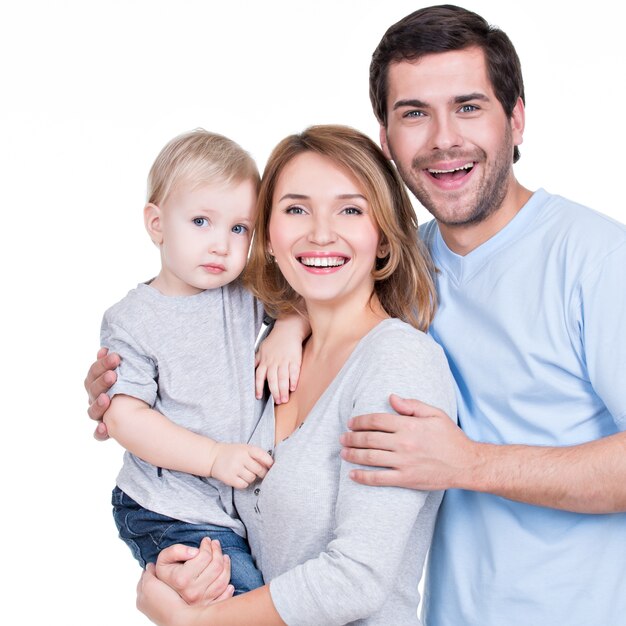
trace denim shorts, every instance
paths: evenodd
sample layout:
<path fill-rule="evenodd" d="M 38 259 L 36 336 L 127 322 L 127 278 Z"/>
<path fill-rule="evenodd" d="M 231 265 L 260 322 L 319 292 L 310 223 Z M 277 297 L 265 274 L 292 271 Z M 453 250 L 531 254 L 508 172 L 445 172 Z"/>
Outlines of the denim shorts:
<path fill-rule="evenodd" d="M 231 583 L 235 588 L 235 595 L 263 586 L 264 582 L 261 574 L 255 565 L 247 541 L 228 528 L 207 524 L 193 524 L 174 519 L 151 511 L 142 507 L 116 486 L 112 493 L 113 516 L 118 529 L 120 538 L 128 545 L 133 555 L 144 569 L 148 562 L 155 562 L 160 551 L 173 544 L 183 544 L 194 547 L 198 547 L 202 539 L 207 536 L 220 541 L 222 551 L 231 558 Z"/>

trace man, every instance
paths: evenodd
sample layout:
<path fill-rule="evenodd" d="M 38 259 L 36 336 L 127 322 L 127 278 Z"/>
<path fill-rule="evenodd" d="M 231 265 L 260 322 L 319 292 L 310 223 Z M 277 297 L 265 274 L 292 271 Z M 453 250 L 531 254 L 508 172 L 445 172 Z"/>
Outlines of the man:
<path fill-rule="evenodd" d="M 626 227 L 541 189 L 533 194 L 516 181 L 511 164 L 518 159 L 524 128 L 524 94 L 519 59 L 508 37 L 477 15 L 459 7 L 443 6 L 421 9 L 390 27 L 374 53 L 370 71 L 370 96 L 380 124 L 381 144 L 416 197 L 436 218 L 421 230 L 438 268 L 439 311 L 430 332 L 444 346 L 459 389 L 459 430 L 437 409 L 395 397 L 392 405 L 401 415 L 372 415 L 355 418 L 352 432 L 343 436 L 345 460 L 391 469 L 353 472 L 353 479 L 370 485 L 396 485 L 419 489 L 448 489 L 433 538 L 425 596 L 425 623 L 429 626 L 489 625 L 626 624 L 626 514 L 626 473 L 626 327 L 622 321 L 626 312 Z"/>
<path fill-rule="evenodd" d="M 371 69 L 371 93 L 385 151 L 395 162 L 407 185 L 436 218 L 422 230 L 437 265 L 440 306 L 431 333 L 444 346 L 459 388 L 459 430 L 436 409 L 412 400 L 392 399 L 399 415 L 363 416 L 353 421 L 353 432 L 344 435 L 345 459 L 390 470 L 354 471 L 354 479 L 367 484 L 403 486 L 420 489 L 447 489 L 431 549 L 425 601 L 425 619 L 427 626 L 476 624 L 481 626 L 622 624 L 626 611 L 626 514 L 626 462 L 626 329 L 621 321 L 626 313 L 626 291 L 622 275 L 626 262 L 626 228 L 597 214 L 542 190 L 532 193 L 516 181 L 511 164 L 518 158 L 524 130 L 524 93 L 519 61 L 509 38 L 476 15 L 454 6 L 423 8 L 390 27 L 374 54 Z M 117 363 L 112 354 L 92 368 L 89 385 L 93 398 L 114 374 L 101 372 Z M 574 173 L 590 170 L 585 158 L 569 156 Z M 104 409 L 95 401 L 89 414 L 96 419 Z"/>

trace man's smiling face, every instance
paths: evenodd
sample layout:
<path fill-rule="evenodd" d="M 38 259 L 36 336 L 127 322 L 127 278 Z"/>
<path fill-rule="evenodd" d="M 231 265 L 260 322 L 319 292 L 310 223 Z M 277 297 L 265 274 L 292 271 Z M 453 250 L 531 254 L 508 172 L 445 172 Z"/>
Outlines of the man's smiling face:
<path fill-rule="evenodd" d="M 475 224 L 485 220 L 500 208 L 513 181 L 512 167 L 514 146 L 521 144 L 524 118 L 522 102 L 518 101 L 509 119 L 495 94 L 488 75 L 483 51 L 477 47 L 426 55 L 414 62 L 402 61 L 390 65 L 388 75 L 387 127 L 381 127 L 381 143 L 388 157 L 394 161 L 403 179 L 417 198 L 441 224 L 453 227 Z"/>

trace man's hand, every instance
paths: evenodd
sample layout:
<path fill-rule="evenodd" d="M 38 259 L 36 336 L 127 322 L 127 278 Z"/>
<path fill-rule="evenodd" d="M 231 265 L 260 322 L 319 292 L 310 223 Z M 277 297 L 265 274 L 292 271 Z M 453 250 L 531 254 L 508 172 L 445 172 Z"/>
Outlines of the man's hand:
<path fill-rule="evenodd" d="M 114 370 L 119 366 L 120 360 L 120 356 L 114 353 L 108 354 L 107 348 L 101 348 L 97 354 L 97 360 L 91 365 L 84 383 L 85 388 L 88 394 L 89 403 L 88 414 L 90 418 L 98 422 L 93 436 L 98 440 L 105 440 L 109 438 L 106 426 L 102 421 L 103 416 L 110 404 L 110 399 L 105 392 L 116 382 L 116 374 Z"/>
<path fill-rule="evenodd" d="M 374 414 L 358 416 L 349 421 L 351 431 L 340 436 L 344 448 L 341 453 L 342 458 L 356 464 L 389 468 L 381 470 L 351 470 L 351 478 L 362 484 L 384 486 L 396 486 L 424 490 L 437 490 L 459 487 L 469 471 L 479 462 L 478 445 L 467 438 L 464 434 L 443 411 L 415 400 L 405 400 L 393 395 L 389 398 L 391 405 L 401 415 L 383 414 Z"/>
<path fill-rule="evenodd" d="M 207 537 L 202 540 L 199 549 L 177 544 L 164 549 L 159 555 L 156 565 L 156 577 L 177 592 L 184 601 L 189 604 L 205 606 L 233 596 L 234 587 L 229 584 L 231 571 L 230 566 L 230 560 L 227 555 L 223 555 L 219 541 L 212 540 Z"/>
<path fill-rule="evenodd" d="M 228 485 L 238 489 L 243 489 L 247 487 L 258 478 L 263 478 L 273 463 L 273 459 L 265 450 L 248 444 L 220 443 L 216 442 L 214 447 L 215 455 L 211 468 L 210 475 Z"/>

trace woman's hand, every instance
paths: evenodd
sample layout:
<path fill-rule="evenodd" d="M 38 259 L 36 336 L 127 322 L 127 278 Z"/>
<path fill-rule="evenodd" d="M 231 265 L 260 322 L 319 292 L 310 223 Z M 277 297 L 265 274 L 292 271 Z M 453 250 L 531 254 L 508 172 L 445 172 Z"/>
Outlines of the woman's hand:
<path fill-rule="evenodd" d="M 110 399 L 105 392 L 115 383 L 116 379 L 115 369 L 119 366 L 120 360 L 120 356 L 114 353 L 108 354 L 107 348 L 101 348 L 98 352 L 96 361 L 91 365 L 84 383 L 85 388 L 88 394 L 89 404 L 88 414 L 90 418 L 98 422 L 93 436 L 98 440 L 104 440 L 108 439 L 108 434 L 106 426 L 102 421 L 103 416 L 110 404 Z"/>
<path fill-rule="evenodd" d="M 155 573 L 156 569 L 154 564 L 149 563 L 142 575 L 137 586 L 137 608 L 147 616 L 151 621 L 160 626 L 191 626 L 199 608 L 188 605 L 176 591 L 156 577 Z"/>
<path fill-rule="evenodd" d="M 156 565 L 156 575 L 159 580 L 165 583 L 179 595 L 187 604 L 204 606 L 223 600 L 232 596 L 235 588 L 229 584 L 230 578 L 230 560 L 227 555 L 223 555 L 219 541 L 206 538 L 202 540 L 199 549 L 177 544 L 164 549 L 159 555 Z"/>

